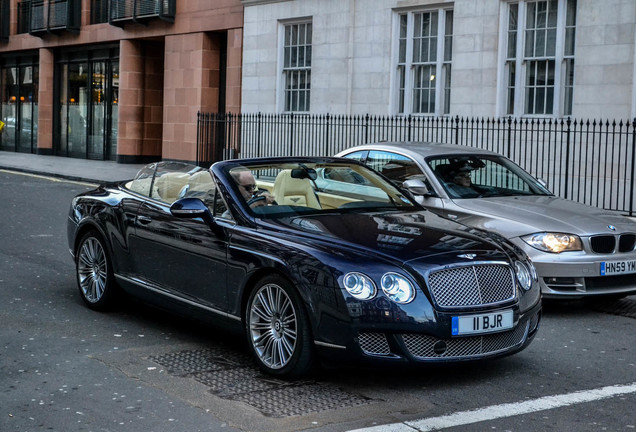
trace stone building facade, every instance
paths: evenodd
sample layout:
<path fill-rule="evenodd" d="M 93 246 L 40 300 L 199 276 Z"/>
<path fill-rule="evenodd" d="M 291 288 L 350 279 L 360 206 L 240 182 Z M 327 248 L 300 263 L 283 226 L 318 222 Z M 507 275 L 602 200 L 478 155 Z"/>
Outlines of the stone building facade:
<path fill-rule="evenodd" d="M 0 0 L 0 119 L 7 125 L 0 138 L 0 150 L 26 152 L 95 159 L 111 159 L 126 163 L 136 163 L 164 159 L 194 161 L 196 157 L 197 111 L 239 111 L 241 102 L 241 74 L 243 7 L 240 0 L 46 0 L 42 1 Z"/>
<path fill-rule="evenodd" d="M 628 0 L 244 0 L 244 27 L 242 112 L 303 112 L 342 114 L 499 116 L 554 118 L 564 117 L 626 119 L 635 118 L 636 82 L 636 2 Z"/>

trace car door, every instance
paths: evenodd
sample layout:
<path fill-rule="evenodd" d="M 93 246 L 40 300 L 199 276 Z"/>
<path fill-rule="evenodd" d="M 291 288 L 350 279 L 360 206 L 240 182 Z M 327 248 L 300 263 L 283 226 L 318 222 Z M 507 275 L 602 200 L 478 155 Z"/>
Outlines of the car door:
<path fill-rule="evenodd" d="M 155 200 L 148 200 L 142 204 L 136 219 L 135 241 L 131 243 L 131 252 L 135 257 L 135 268 L 137 276 L 152 288 L 161 290 L 189 301 L 194 301 L 223 311 L 227 310 L 227 286 L 226 282 L 227 254 L 230 224 L 216 224 L 214 231 L 208 223 L 199 218 L 190 219 L 174 217 L 171 213 L 169 204 Z"/>

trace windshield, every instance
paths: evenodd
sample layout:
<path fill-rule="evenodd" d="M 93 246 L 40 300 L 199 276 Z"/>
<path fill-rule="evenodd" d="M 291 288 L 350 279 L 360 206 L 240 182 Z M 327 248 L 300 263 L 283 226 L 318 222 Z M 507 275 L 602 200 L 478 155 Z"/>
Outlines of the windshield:
<path fill-rule="evenodd" d="M 252 215 L 262 218 L 288 217 L 296 215 L 341 212 L 368 211 L 413 210 L 417 206 L 396 187 L 369 168 L 352 162 L 322 162 L 309 161 L 305 162 L 248 163 L 226 168 L 226 174 Z"/>
<path fill-rule="evenodd" d="M 468 155 L 454 156 L 427 157 L 426 162 L 450 197 L 459 199 L 472 198 L 530 195 L 553 195 L 548 190 L 529 174 L 511 161 L 503 157 L 494 155 Z"/>

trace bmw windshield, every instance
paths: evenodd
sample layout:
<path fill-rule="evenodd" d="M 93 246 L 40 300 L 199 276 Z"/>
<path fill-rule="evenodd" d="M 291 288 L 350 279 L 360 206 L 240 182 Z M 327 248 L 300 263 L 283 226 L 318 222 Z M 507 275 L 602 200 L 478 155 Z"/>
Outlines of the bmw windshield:
<path fill-rule="evenodd" d="M 425 159 L 428 165 L 451 198 L 474 198 L 531 195 L 539 195 L 552 196 L 551 192 L 525 171 L 509 160 L 503 157 L 492 155 L 454 155 L 432 157 Z"/>

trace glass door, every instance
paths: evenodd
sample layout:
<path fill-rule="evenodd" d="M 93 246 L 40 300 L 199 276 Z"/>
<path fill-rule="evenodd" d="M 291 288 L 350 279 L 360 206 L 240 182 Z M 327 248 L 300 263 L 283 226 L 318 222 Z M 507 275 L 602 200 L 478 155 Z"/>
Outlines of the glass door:
<path fill-rule="evenodd" d="M 88 102 L 88 62 L 86 62 L 68 64 L 67 120 L 67 124 L 68 154 L 73 157 L 80 157 L 85 158 L 87 153 L 87 124 Z"/>
<path fill-rule="evenodd" d="M 18 102 L 19 110 L 17 129 L 17 148 L 19 152 L 36 153 L 37 147 L 38 103 L 38 68 L 31 66 L 23 66 L 18 68 L 20 81 Z"/>
<path fill-rule="evenodd" d="M 5 123 L 5 127 L 0 137 L 0 148 L 3 150 L 16 151 L 16 137 L 18 109 L 17 108 L 18 93 L 17 76 L 17 67 L 9 67 L 0 69 L 1 74 L 0 81 L 2 85 L 1 94 L 2 98 L 1 113 L 1 120 Z"/>
<path fill-rule="evenodd" d="M 91 73 L 92 77 L 91 84 L 90 114 L 89 121 L 89 129 L 90 133 L 89 138 L 88 159 L 105 159 L 105 155 L 106 129 L 105 125 L 106 121 L 106 107 L 107 84 L 106 61 L 96 61 L 91 63 Z"/>

